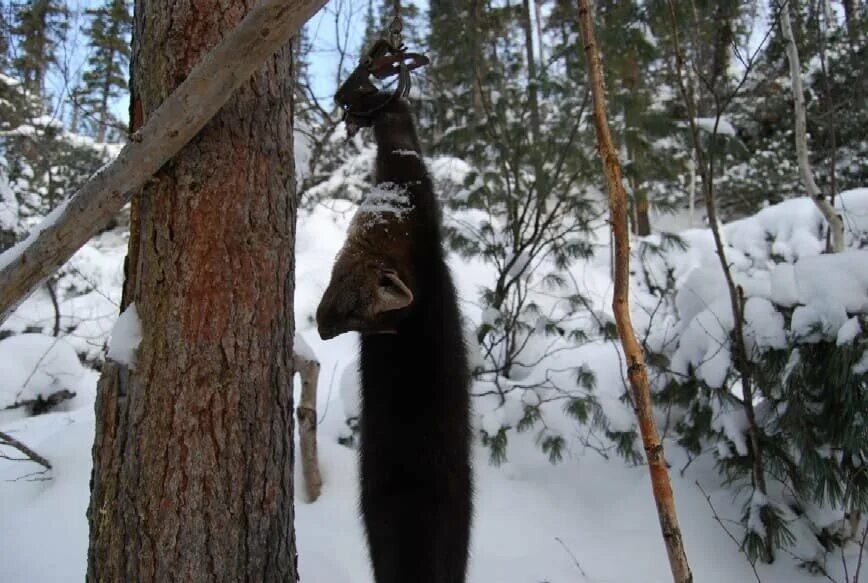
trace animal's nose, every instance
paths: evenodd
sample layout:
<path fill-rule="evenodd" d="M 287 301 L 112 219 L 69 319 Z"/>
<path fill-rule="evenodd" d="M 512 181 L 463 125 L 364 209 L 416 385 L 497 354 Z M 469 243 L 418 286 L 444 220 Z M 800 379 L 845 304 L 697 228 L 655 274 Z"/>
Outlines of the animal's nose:
<path fill-rule="evenodd" d="M 328 288 L 316 311 L 316 318 L 318 333 L 323 340 L 328 340 L 337 336 L 346 331 L 344 324 L 346 319 L 345 317 L 341 317 L 340 310 L 337 309 L 335 298 Z"/>
<path fill-rule="evenodd" d="M 336 327 L 332 326 L 325 326 L 318 323 L 318 332 L 322 340 L 326 341 L 331 339 L 339 335 L 340 331 Z"/>
<path fill-rule="evenodd" d="M 337 336 L 337 332 L 336 327 L 333 322 L 334 318 L 330 318 L 324 302 L 322 302 L 319 306 L 316 313 L 316 318 L 318 333 L 323 340 L 328 340 Z"/>

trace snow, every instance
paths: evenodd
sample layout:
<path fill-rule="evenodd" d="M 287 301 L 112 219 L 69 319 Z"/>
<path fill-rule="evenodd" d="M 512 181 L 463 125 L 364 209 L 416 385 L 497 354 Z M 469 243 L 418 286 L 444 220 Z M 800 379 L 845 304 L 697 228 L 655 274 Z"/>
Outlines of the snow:
<path fill-rule="evenodd" d="M 62 339 L 40 334 L 23 334 L 5 338 L 0 343 L 0 410 L 4 409 L 25 401 L 35 400 L 40 396 L 44 398 L 63 389 L 75 393 L 79 390 L 79 383 L 85 375 L 85 371 L 72 347 Z"/>
<path fill-rule="evenodd" d="M 819 304 L 834 305 L 850 313 L 868 312 L 868 250 L 851 250 L 839 253 L 805 258 L 797 262 L 794 267 L 799 302 L 806 305 Z"/>
<path fill-rule="evenodd" d="M 45 217 L 41 223 L 30 232 L 27 238 L 0 254 L 0 269 L 4 269 L 10 264 L 18 260 L 30 247 L 42 232 L 54 226 L 62 215 L 64 214 L 69 203 L 69 198 L 61 203 Z"/>
<path fill-rule="evenodd" d="M 735 284 L 745 291 L 746 347 L 751 358 L 757 358 L 766 350 L 786 348 L 788 335 L 808 342 L 836 339 L 842 326 L 854 315 L 868 311 L 868 267 L 868 249 L 852 248 L 837 254 L 822 254 L 825 244 L 822 217 L 810 199 L 800 198 L 767 207 L 755 215 L 723 225 L 721 229 Z M 734 322 L 728 289 L 709 229 L 691 229 L 679 234 L 688 244 L 687 250 L 671 249 L 662 257 L 644 257 L 645 267 L 651 280 L 662 288 L 667 272 L 675 278 L 675 308 L 678 321 L 662 326 L 662 316 L 649 337 L 659 345 L 670 333 L 680 335 L 670 366 L 675 374 L 687 374 L 691 369 L 712 388 L 723 387 L 731 367 L 728 339 Z M 851 225 L 849 242 L 857 245 L 868 228 L 868 188 L 842 192 L 838 199 L 846 224 Z M 794 308 L 789 329 L 774 304 Z M 659 237 L 648 237 L 649 242 L 659 244 Z"/>
<path fill-rule="evenodd" d="M 759 490 L 754 490 L 751 498 L 749 510 L 748 529 L 753 532 L 764 538 L 766 535 L 766 529 L 761 517 L 761 512 L 764 507 L 768 506 L 769 502 L 766 496 L 762 494 Z"/>
<path fill-rule="evenodd" d="M 358 417 L 361 412 L 361 390 L 360 371 L 358 359 L 354 359 L 344 368 L 340 378 L 340 396 L 345 418 L 349 418 Z"/>
<path fill-rule="evenodd" d="M 302 335 L 297 333 L 294 335 L 293 348 L 295 354 L 307 360 L 316 360 L 316 356 L 314 352 Z"/>
<path fill-rule="evenodd" d="M 135 303 L 131 303 L 119 317 L 111 332 L 107 353 L 107 357 L 134 370 L 136 363 L 136 353 L 142 339 L 142 328 Z"/>
<path fill-rule="evenodd" d="M 408 191 L 403 187 L 389 182 L 385 182 L 377 185 L 371 189 L 362 201 L 359 207 L 355 225 L 363 230 L 379 224 L 384 224 L 401 219 L 411 210 L 412 206 Z"/>
<path fill-rule="evenodd" d="M 748 454 L 747 435 L 748 423 L 743 408 L 730 402 L 721 403 L 715 400 L 711 402 L 713 411 L 712 424 L 712 428 L 723 433 L 734 445 L 738 454 L 743 456 Z"/>
<path fill-rule="evenodd" d="M 784 317 L 768 299 L 760 297 L 751 297 L 745 303 L 744 311 L 745 331 L 745 343 L 749 354 L 754 354 L 764 352 L 770 349 L 783 349 L 787 347 L 787 342 Z"/>
<path fill-rule="evenodd" d="M 713 132 L 717 123 L 717 135 L 736 136 L 736 131 L 734 127 L 728 119 L 722 116 L 719 120 L 713 117 L 697 117 L 695 121 L 700 130 L 710 133 Z"/>
<path fill-rule="evenodd" d="M 483 310 L 481 319 L 481 323 L 493 326 L 497 321 L 501 319 L 501 312 L 497 309 L 493 307 L 489 306 Z"/>
<path fill-rule="evenodd" d="M 414 157 L 421 160 L 421 156 L 418 151 L 406 149 L 397 149 L 392 151 L 392 153 L 401 156 Z"/>
<path fill-rule="evenodd" d="M 2 73 L 0 73 L 0 82 L 7 86 L 12 87 L 17 86 L 21 84 L 18 80 Z"/>
<path fill-rule="evenodd" d="M 854 365 L 853 370 L 854 374 L 863 374 L 868 372 L 868 348 L 863 353 L 859 361 Z"/>
<path fill-rule="evenodd" d="M 610 452 L 607 460 L 581 439 L 589 428 L 565 417 L 555 389 L 524 390 L 520 387 L 548 381 L 575 388 L 577 367 L 596 376 L 592 393 L 608 418 L 610 431 L 635 430 L 633 410 L 621 399 L 626 388 L 623 355 L 616 343 L 599 338 L 575 347 L 557 336 L 532 343 L 502 405 L 496 396 L 475 397 L 473 424 L 494 431 L 521 418 L 526 405 L 539 406 L 548 426 L 544 434 L 537 430 L 510 434 L 506 463 L 499 469 L 488 464 L 489 451 L 477 442 L 473 450 L 476 496 L 469 583 L 671 581 L 646 467 L 628 465 Z M 80 365 L 76 352 L 92 360 L 111 331 L 110 351 L 138 344 L 125 326 L 137 320 L 126 312 L 112 330 L 120 291 L 126 236 L 106 232 L 83 248 L 71 263 L 94 283 L 92 290 L 62 299 L 62 326 L 76 329 L 59 340 L 43 334 L 18 334 L 0 342 L 0 377 L 5 380 L 0 395 L 0 429 L 16 436 L 50 460 L 55 467 L 42 482 L 23 477 L 40 468 L 25 462 L 0 461 L 0 580 L 38 582 L 82 580 L 86 566 L 88 489 L 94 424 L 93 407 L 98 374 Z M 313 315 L 357 205 L 345 200 L 319 206 L 297 222 L 296 352 L 316 355 L 322 366 L 318 405 L 318 441 L 324 485 L 321 499 L 311 504 L 296 500 L 296 528 L 302 581 L 372 583 L 358 508 L 357 452 L 336 442 L 347 433 L 345 418 L 360 412 L 356 337 L 349 335 L 324 343 L 317 336 Z M 850 251 L 844 260 L 821 256 L 820 219 L 811 201 L 799 198 L 763 210 L 757 215 L 723 226 L 737 280 L 746 289 L 746 330 L 752 352 L 780 347 L 786 339 L 785 326 L 772 304 L 786 300 L 796 313 L 809 308 L 822 320 L 821 303 L 838 305 L 846 315 L 831 338 L 853 343 L 856 324 L 850 310 L 864 305 L 866 291 L 864 251 Z M 646 260 L 650 278 L 660 284 L 670 268 L 678 290 L 671 315 L 652 317 L 638 306 L 634 314 L 638 327 L 650 327 L 648 342 L 673 348 L 672 369 L 694 367 L 710 385 L 724 385 L 730 359 L 724 345 L 733 319 L 708 230 L 694 229 L 681 234 L 691 247 Z M 716 471 L 714 455 L 702 455 L 689 465 L 684 451 L 667 439 L 667 455 L 687 552 L 698 581 L 733 583 L 755 580 L 748 563 L 711 514 L 700 484 L 724 522 L 737 521 L 747 503 L 754 515 L 767 502 L 747 492 L 735 496 Z M 480 260 L 449 256 L 465 319 L 465 336 L 472 364 L 483 365 L 473 327 L 497 316 L 477 303 L 479 287 L 491 281 L 491 267 Z M 610 323 L 611 284 L 607 249 L 601 249 L 595 257 L 574 267 L 572 274 L 597 318 Z M 26 389 L 64 387 L 79 394 L 66 408 L 33 418 L 1 407 L 26 384 Z M 3 329 L 18 333 L 32 326 L 50 330 L 53 314 L 45 292 L 37 292 L 12 315 Z M 747 450 L 744 412 L 722 400 L 712 404 L 714 426 L 732 443 L 730 455 Z M 757 566 L 764 583 L 813 583 L 818 579 L 783 555 L 774 564 Z M 564 461 L 553 466 L 539 450 L 539 437 L 556 434 L 565 437 Z M 446 159 L 432 176 L 462 185 L 470 170 Z M 842 194 L 848 212 L 868 208 L 868 189 Z M 541 301 L 541 313 L 557 318 L 558 304 Z M 839 559 L 826 565 L 832 576 L 841 581 L 843 572 Z M 640 306 L 647 298 L 637 277 L 632 291 Z M 809 508 L 805 511 L 832 522 L 835 512 Z M 478 395 L 492 387 L 485 375 L 472 389 Z M 846 215 L 847 225 L 865 225 L 865 215 Z M 561 350 L 536 364 L 536 357 L 549 346 Z M 868 350 L 856 368 L 868 372 Z M 816 556 L 816 548 L 797 549 L 801 556 Z M 856 554 L 850 546 L 845 552 L 852 565 Z M 752 519 L 750 526 L 759 532 L 763 524 Z M 589 331 L 597 324 L 585 315 Z"/>

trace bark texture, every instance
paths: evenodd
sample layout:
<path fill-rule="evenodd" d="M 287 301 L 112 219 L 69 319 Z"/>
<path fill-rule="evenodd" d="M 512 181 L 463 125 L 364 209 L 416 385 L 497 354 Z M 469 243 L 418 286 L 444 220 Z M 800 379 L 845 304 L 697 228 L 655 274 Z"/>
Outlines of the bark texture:
<path fill-rule="evenodd" d="M 91 501 L 88 513 L 91 528 L 87 581 L 296 581 L 296 550 L 293 529 L 293 355 L 293 262 L 295 206 L 292 147 L 291 54 L 288 44 L 242 83 L 222 109 L 144 190 L 133 218 L 136 222 L 129 252 L 125 302 L 135 302 L 142 322 L 143 336 L 134 370 L 114 362 L 106 363 L 98 390 Z M 145 123 L 209 50 L 237 25 L 254 4 L 254 0 L 136 0 L 131 83 Z"/>
<path fill-rule="evenodd" d="M 155 51 L 156 69 L 161 75 L 175 75 L 170 87 L 176 91 L 165 91 L 149 110 L 147 123 L 136 133 L 114 161 L 91 177 L 74 196 L 63 203 L 32 232 L 28 239 L 0 256 L 0 322 L 47 277 L 55 271 L 106 224 L 154 174 L 192 139 L 257 68 L 286 43 L 327 0 L 261 0 L 231 35 L 226 23 L 238 24 L 241 17 L 253 3 L 224 0 L 220 2 L 177 2 L 173 0 L 165 3 L 166 7 L 178 6 L 183 10 L 173 32 L 175 44 L 189 40 L 191 52 L 184 57 L 184 74 L 167 70 L 166 62 L 175 59 L 162 52 L 172 47 L 164 46 Z M 201 23 L 221 20 L 219 34 L 204 30 L 187 16 L 199 14 Z M 225 35 L 224 42 L 214 46 Z"/>
<path fill-rule="evenodd" d="M 684 549 L 682 535 L 678 522 L 671 484 L 663 448 L 654 419 L 644 354 L 632 325 L 629 306 L 629 264 L 630 256 L 626 191 L 623 185 L 619 161 L 607 121 L 606 104 L 601 57 L 596 42 L 588 0 L 579 0 L 579 18 L 588 67 L 594 106 L 594 118 L 599 151 L 608 189 L 612 229 L 614 236 L 614 286 L 613 309 L 619 336 L 628 362 L 628 375 L 638 422 L 650 471 L 652 487 L 664 541 L 674 581 L 678 583 L 692 583 L 693 578 Z"/>

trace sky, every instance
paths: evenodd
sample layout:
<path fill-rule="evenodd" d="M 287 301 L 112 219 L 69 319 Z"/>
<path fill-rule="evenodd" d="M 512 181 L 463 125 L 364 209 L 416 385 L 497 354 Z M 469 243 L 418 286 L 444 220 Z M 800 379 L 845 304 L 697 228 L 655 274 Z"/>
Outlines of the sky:
<path fill-rule="evenodd" d="M 315 94 L 325 106 L 330 106 L 332 97 L 339 81 L 346 77 L 358 61 L 364 29 L 364 23 L 368 2 L 359 0 L 329 0 L 325 7 L 306 24 L 307 35 L 313 47 L 308 57 Z M 88 56 L 87 40 L 84 31 L 86 24 L 85 9 L 98 6 L 104 0 L 66 0 L 70 13 L 69 39 L 58 51 L 59 69 L 50 73 L 47 81 L 49 92 L 56 98 L 52 113 L 56 117 L 68 118 L 69 114 L 58 99 L 67 95 L 80 79 Z M 756 24 L 750 32 L 750 50 L 755 50 L 767 34 L 769 14 L 764 4 L 760 3 L 759 11 L 754 20 Z M 112 102 L 112 112 L 125 125 L 128 115 L 128 103 L 126 97 Z M 421 14 L 426 14 L 429 0 L 403 0 L 403 6 L 414 5 L 418 7 Z M 836 17 L 840 18 L 840 10 L 835 7 Z"/>
<path fill-rule="evenodd" d="M 332 96 L 337 87 L 339 75 L 342 80 L 358 62 L 364 30 L 364 18 L 368 3 L 355 0 L 329 0 L 325 7 L 308 22 L 306 30 L 313 48 L 308 56 L 315 94 L 327 105 L 331 105 Z M 70 11 L 69 36 L 66 44 L 59 49 L 60 70 L 52 71 L 47 80 L 47 89 L 55 98 L 53 116 L 66 118 L 69 114 L 57 100 L 71 91 L 82 74 L 88 55 L 87 40 L 84 31 L 86 24 L 85 10 L 99 5 L 102 0 L 67 0 L 66 4 Z M 112 102 L 112 113 L 125 125 L 128 118 L 128 100 L 126 96 Z M 422 12 L 427 11 L 427 0 L 417 0 L 410 2 L 403 0 L 403 5 L 417 5 Z M 342 51 L 345 57 L 341 62 Z"/>
<path fill-rule="evenodd" d="M 365 19 L 368 3 L 357 0 L 330 0 L 322 10 L 308 23 L 306 30 L 313 48 L 309 58 L 315 93 L 328 104 L 337 87 L 337 78 L 340 65 L 341 81 L 356 65 L 363 47 L 361 45 L 364 33 Z M 427 14 L 428 0 L 402 0 L 402 6 L 416 6 L 421 14 Z M 343 49 L 345 56 L 341 67 L 341 53 Z"/>

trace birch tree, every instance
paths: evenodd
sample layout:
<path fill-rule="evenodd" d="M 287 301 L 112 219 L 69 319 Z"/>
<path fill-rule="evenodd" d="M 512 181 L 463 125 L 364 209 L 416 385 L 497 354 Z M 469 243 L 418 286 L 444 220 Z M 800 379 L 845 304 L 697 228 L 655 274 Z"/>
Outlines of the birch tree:
<path fill-rule="evenodd" d="M 786 52 L 789 65 L 791 86 L 794 100 L 794 109 L 795 127 L 794 136 L 800 173 L 808 194 L 811 198 L 829 225 L 831 232 L 831 251 L 840 253 L 844 248 L 844 228 L 843 221 L 832 205 L 821 192 L 814 179 L 813 171 L 808 156 L 806 121 L 806 110 L 801 75 L 801 68 L 798 50 L 793 33 L 789 11 L 789 6 L 784 6 L 781 10 L 780 20 L 782 35 L 786 43 Z M 790 4 L 795 4 L 797 0 L 790 0 Z"/>

